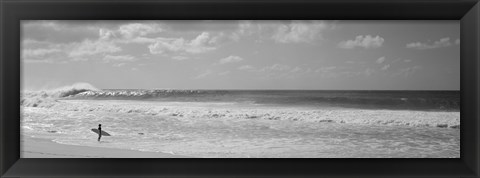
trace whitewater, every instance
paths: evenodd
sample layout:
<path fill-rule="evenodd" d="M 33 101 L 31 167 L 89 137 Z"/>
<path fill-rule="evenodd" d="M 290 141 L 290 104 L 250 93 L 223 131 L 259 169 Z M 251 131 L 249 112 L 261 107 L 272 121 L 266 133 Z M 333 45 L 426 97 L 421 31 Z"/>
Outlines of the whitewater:
<path fill-rule="evenodd" d="M 26 136 L 48 139 L 61 144 L 125 149 L 154 152 L 161 152 L 195 157 L 212 158 L 357 158 L 458 158 L 460 154 L 460 122 L 459 101 L 449 93 L 440 93 L 428 98 L 418 98 L 430 93 L 404 92 L 399 94 L 386 92 L 380 93 L 335 92 L 245 91 L 171 90 L 146 90 L 98 89 L 88 84 L 78 84 L 71 86 L 52 90 L 38 91 L 25 91 L 21 93 L 21 133 Z M 102 142 L 96 142 L 97 135 L 89 130 L 99 125 L 113 136 L 103 138 Z M 421 110 L 406 107 L 412 105 Z M 339 95 L 354 99 L 346 99 Z M 314 96 L 318 97 L 314 100 L 310 99 Z"/>

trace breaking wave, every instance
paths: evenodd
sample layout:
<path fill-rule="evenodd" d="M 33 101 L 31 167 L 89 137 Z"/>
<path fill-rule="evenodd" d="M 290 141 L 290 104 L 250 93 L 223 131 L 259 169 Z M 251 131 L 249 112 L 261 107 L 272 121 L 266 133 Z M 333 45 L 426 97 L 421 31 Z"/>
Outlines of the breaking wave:
<path fill-rule="evenodd" d="M 115 89 L 106 90 L 98 91 L 92 90 L 81 93 L 74 96 L 77 98 L 104 98 L 106 97 L 110 98 L 125 99 L 132 98 L 136 99 L 141 98 L 152 98 L 170 96 L 183 96 L 216 95 L 222 95 L 227 93 L 227 91 L 201 90 L 186 90 L 166 89 L 144 90 L 139 89 L 137 90 L 127 90 Z"/>
<path fill-rule="evenodd" d="M 22 105 L 20 106 L 35 107 L 41 106 L 46 107 L 54 105 L 57 99 L 77 95 L 77 94 L 89 91 L 98 91 L 99 89 L 90 84 L 86 83 L 74 83 L 76 84 L 61 87 L 49 90 L 35 91 L 25 91 L 21 93 L 20 103 Z"/>

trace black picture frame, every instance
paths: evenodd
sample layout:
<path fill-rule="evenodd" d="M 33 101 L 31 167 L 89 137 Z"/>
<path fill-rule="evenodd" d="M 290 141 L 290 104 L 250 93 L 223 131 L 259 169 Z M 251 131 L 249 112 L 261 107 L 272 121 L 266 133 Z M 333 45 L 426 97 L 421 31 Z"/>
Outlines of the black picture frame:
<path fill-rule="evenodd" d="M 0 0 L 1 24 L 0 39 L 1 43 L 0 78 L 0 128 L 0 177 L 83 177 L 87 176 L 98 177 L 248 177 L 466 177 L 480 177 L 479 137 L 480 65 L 479 61 L 480 37 L 480 4 L 478 0 L 325 0 L 162 0 L 48 0 Z M 344 20 L 460 20 L 461 24 L 461 156 L 457 159 L 200 159 L 194 158 L 166 159 L 46 159 L 20 158 L 20 27 L 20 20 L 76 20 L 82 20 L 192 20 L 196 19 L 223 20 L 241 19 L 246 20 L 278 20 L 301 19 Z"/>

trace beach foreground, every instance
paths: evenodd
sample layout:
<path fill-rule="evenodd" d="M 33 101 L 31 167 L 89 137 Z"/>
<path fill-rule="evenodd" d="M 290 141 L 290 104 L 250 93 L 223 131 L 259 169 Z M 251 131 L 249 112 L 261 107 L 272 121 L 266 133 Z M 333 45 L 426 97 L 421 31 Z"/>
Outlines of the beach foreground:
<path fill-rule="evenodd" d="M 166 153 L 154 152 L 146 152 L 131 150 L 119 149 L 111 148 L 93 147 L 83 146 L 67 145 L 56 143 L 46 139 L 23 136 L 22 141 L 22 146 L 21 157 L 26 158 L 185 158 L 186 156 L 175 155 Z"/>

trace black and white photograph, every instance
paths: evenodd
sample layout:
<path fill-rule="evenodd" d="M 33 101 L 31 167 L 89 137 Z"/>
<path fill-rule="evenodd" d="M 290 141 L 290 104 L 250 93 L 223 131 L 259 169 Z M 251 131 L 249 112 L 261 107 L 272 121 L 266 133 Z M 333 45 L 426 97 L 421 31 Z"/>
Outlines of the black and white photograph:
<path fill-rule="evenodd" d="M 460 158 L 460 20 L 195 20 L 21 20 L 21 29 L 20 158 Z"/>

